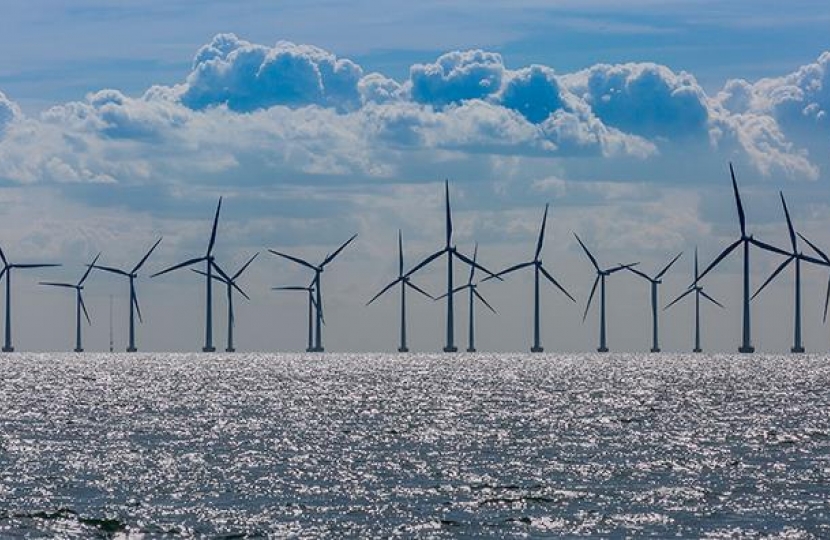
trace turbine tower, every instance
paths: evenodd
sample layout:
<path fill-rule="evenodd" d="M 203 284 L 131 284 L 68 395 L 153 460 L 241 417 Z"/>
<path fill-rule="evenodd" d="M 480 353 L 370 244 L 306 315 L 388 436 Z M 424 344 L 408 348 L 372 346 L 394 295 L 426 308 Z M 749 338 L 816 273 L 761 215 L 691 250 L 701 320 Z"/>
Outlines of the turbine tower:
<path fill-rule="evenodd" d="M 714 268 L 738 246 L 743 245 L 743 312 L 742 341 L 738 352 L 745 353 L 751 353 L 755 351 L 751 338 L 750 307 L 749 248 L 750 244 L 785 256 L 790 256 L 787 252 L 758 240 L 746 233 L 746 224 L 745 215 L 738 188 L 733 167 L 730 162 L 729 166 L 739 221 L 741 235 L 735 242 L 726 247 L 700 275 L 697 279 L 701 279 Z"/>
<path fill-rule="evenodd" d="M 211 234 L 206 254 L 201 257 L 193 258 L 165 269 L 152 275 L 151 277 L 156 277 L 174 270 L 193 265 L 201 262 L 205 262 L 206 290 L 206 309 L 205 342 L 202 352 L 215 352 L 215 347 L 213 346 L 212 331 L 212 276 L 214 270 L 227 280 L 228 277 L 215 262 L 213 254 L 213 249 L 216 239 L 218 220 L 222 202 L 222 198 L 220 197 L 215 213 Z"/>
<path fill-rule="evenodd" d="M 160 237 L 156 242 L 136 265 L 129 271 L 107 266 L 95 265 L 95 268 L 107 272 L 127 277 L 129 281 L 129 293 L 130 297 L 129 304 L 129 342 L 126 351 L 131 352 L 137 351 L 135 344 L 135 316 L 137 315 L 140 322 L 143 322 L 135 287 L 135 280 L 138 271 L 143 265 L 162 240 Z"/>
<path fill-rule="evenodd" d="M 588 299 L 583 317 L 583 322 L 586 320 L 588 312 L 598 284 L 600 285 L 600 331 L 598 352 L 608 352 L 606 340 L 606 299 L 605 290 L 607 277 L 616 272 L 635 266 L 640 263 L 622 264 L 606 269 L 600 269 L 597 261 L 575 232 L 574 235 L 596 270 L 596 277 L 594 282 Z"/>
<path fill-rule="evenodd" d="M 470 266 L 470 271 L 468 283 L 453 290 L 453 294 L 460 292 L 466 289 L 469 289 L 469 322 L 468 345 L 467 352 L 476 352 L 475 345 L 475 333 L 474 316 L 475 312 L 474 305 L 476 297 L 480 301 L 496 315 L 496 311 L 477 290 L 478 284 L 473 283 L 476 266 Z M 474 250 L 473 261 L 477 260 L 478 243 L 476 243 Z M 437 298 L 437 300 L 443 298 L 446 294 Z"/>
<path fill-rule="evenodd" d="M 576 302 L 575 298 L 563 288 L 544 267 L 541 258 L 547 219 L 549 205 L 546 204 L 535 253 L 533 260 L 526 262 L 517 264 L 496 274 L 496 276 L 500 277 L 515 271 L 532 266 L 534 269 L 534 328 L 533 345 L 530 352 L 540 353 L 544 350 L 541 344 L 540 331 L 540 275 L 544 277 L 570 299 L 571 301 Z M 485 281 L 492 279 L 488 277 L 483 280 Z"/>
<path fill-rule="evenodd" d="M 804 261 L 823 266 L 828 266 L 830 264 L 805 255 L 798 250 L 796 233 L 793 226 L 783 194 L 781 191 L 780 196 L 787 223 L 791 243 L 792 251 L 789 255 L 754 294 L 751 299 L 753 299 L 781 272 L 792 262 L 795 261 L 794 320 L 794 332 L 793 345 L 790 352 L 797 353 L 801 353 L 805 352 L 802 340 L 801 309 L 801 262 Z"/>
<path fill-rule="evenodd" d="M 693 352 L 699 353 L 702 352 L 701 345 L 700 318 L 700 298 L 702 297 L 706 299 L 719 307 L 724 308 L 724 306 L 706 293 L 698 283 L 699 278 L 698 251 L 696 246 L 695 250 L 694 269 L 695 282 L 690 287 L 676 298 L 663 309 L 666 310 L 678 302 L 683 298 L 693 292 L 695 293 L 695 344 Z"/>
<path fill-rule="evenodd" d="M 314 348 L 313 330 L 314 322 L 314 310 L 317 306 L 314 296 L 315 289 L 314 290 L 313 283 L 307 287 L 297 286 L 273 287 L 272 290 L 285 291 L 303 291 L 307 292 L 308 298 L 308 343 L 306 352 L 313 352 Z M 323 316 L 321 311 L 321 320 L 323 324 L 325 324 Z"/>
<path fill-rule="evenodd" d="M 211 275 L 212 278 L 225 284 L 226 290 L 228 310 L 227 325 L 227 343 L 226 352 L 235 352 L 233 337 L 233 329 L 235 325 L 235 321 L 233 305 L 233 289 L 236 289 L 244 297 L 248 300 L 251 298 L 237 285 L 236 281 L 259 254 L 255 253 L 233 276 L 228 277 L 223 271 L 221 275 Z M 207 274 L 199 269 L 191 269 L 192 271 L 204 276 Z"/>
<path fill-rule="evenodd" d="M 662 282 L 662 278 L 670 268 L 681 256 L 682 251 L 664 267 L 659 273 L 652 277 L 630 266 L 628 270 L 650 282 L 651 296 L 653 330 L 652 334 L 653 340 L 651 351 L 652 353 L 660 352 L 658 329 L 658 287 Z"/>
<path fill-rule="evenodd" d="M 400 290 L 401 304 L 400 327 L 400 345 L 397 352 L 408 352 L 406 326 L 406 290 L 408 286 L 417 292 L 431 299 L 435 300 L 435 298 L 417 286 L 413 284 L 408 276 L 404 274 L 404 263 L 402 241 L 402 234 L 400 230 L 398 232 L 398 245 L 399 249 L 398 266 L 399 270 L 398 277 L 393 281 L 387 285 L 370 300 L 365 304 L 368 306 L 390 289 L 397 284 L 401 285 Z"/>
<path fill-rule="evenodd" d="M 75 289 L 76 293 L 76 345 L 74 352 L 78 353 L 83 352 L 82 342 L 81 321 L 81 312 L 82 310 L 90 326 L 91 322 L 87 309 L 83 300 L 82 292 L 84 288 L 84 283 L 92 270 L 101 254 L 99 253 L 88 266 L 81 279 L 76 284 L 56 282 L 40 282 L 41 285 Z"/>
<path fill-rule="evenodd" d="M 321 282 L 321 276 L 326 266 L 334 260 L 338 254 L 358 236 L 354 234 L 336 250 L 325 258 L 320 264 L 316 266 L 300 258 L 273 250 L 268 249 L 273 254 L 284 258 L 306 267 L 314 271 L 314 277 L 312 284 L 316 293 L 316 323 L 315 342 L 314 346 L 310 352 L 324 352 L 322 340 L 322 307 Z"/>
<path fill-rule="evenodd" d="M 11 278 L 13 269 L 29 269 L 62 266 L 59 264 L 29 264 L 9 263 L 4 252 L 0 248 L 0 259 L 2 259 L 3 268 L 0 272 L 0 280 L 5 274 L 6 280 L 6 293 L 5 316 L 5 338 L 4 345 L 2 349 L 3 352 L 13 352 L 14 350 L 12 343 L 11 330 Z"/>
<path fill-rule="evenodd" d="M 453 261 L 456 257 L 466 264 L 477 268 L 491 276 L 496 277 L 493 273 L 458 251 L 452 244 L 452 222 L 448 183 L 448 179 L 445 183 L 445 208 L 446 240 L 445 247 L 427 257 L 405 274 L 407 278 L 442 255 L 447 255 L 447 292 L 446 296 L 447 302 L 446 337 L 446 344 L 443 352 L 456 352 L 457 348 L 454 343 L 454 324 L 453 281 Z"/>

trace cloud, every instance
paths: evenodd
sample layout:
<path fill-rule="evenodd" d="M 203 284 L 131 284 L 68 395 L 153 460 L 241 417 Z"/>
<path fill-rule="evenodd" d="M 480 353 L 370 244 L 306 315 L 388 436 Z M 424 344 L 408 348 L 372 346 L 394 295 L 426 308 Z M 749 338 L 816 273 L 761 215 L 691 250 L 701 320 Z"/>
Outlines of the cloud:
<path fill-rule="evenodd" d="M 10 100 L 0 91 L 0 138 L 3 135 L 8 125 L 22 116 L 22 114 L 18 106 Z"/>
<path fill-rule="evenodd" d="M 704 91 L 692 76 L 684 72 L 676 73 L 664 66 L 650 63 L 611 65 L 601 64 L 566 78 L 569 89 L 587 102 L 596 116 L 606 124 L 627 132 L 649 137 L 660 137 L 680 139 L 705 135 L 711 115 Z"/>
<path fill-rule="evenodd" d="M 257 45 L 241 40 L 232 34 L 220 34 L 197 52 L 181 101 L 189 107 L 198 110 L 224 104 L 231 110 L 243 112 L 279 105 L 298 107 L 314 104 L 348 110 L 358 106 L 360 99 L 357 85 L 363 74 L 361 67 L 349 60 L 339 59 L 330 53 L 316 47 L 281 41 L 272 47 Z"/>
<path fill-rule="evenodd" d="M 467 51 L 455 51 L 441 55 L 435 63 L 413 65 L 410 69 L 410 90 L 412 98 L 416 102 L 429 104 L 440 107 L 468 100 L 485 98 L 499 91 L 505 70 L 501 55 L 480 50 L 469 50 Z"/>

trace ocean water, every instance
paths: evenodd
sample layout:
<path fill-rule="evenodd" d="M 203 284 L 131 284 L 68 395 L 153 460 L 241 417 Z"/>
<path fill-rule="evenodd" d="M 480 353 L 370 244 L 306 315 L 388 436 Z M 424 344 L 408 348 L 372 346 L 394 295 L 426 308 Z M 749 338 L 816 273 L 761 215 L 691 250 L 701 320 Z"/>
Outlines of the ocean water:
<path fill-rule="evenodd" d="M 81 538 L 276 537 L 544 537 L 567 536 L 743 537 L 830 538 L 830 359 L 821 356 L 585 355 L 399 355 L 7 354 L 0 356 L 0 536 Z"/>

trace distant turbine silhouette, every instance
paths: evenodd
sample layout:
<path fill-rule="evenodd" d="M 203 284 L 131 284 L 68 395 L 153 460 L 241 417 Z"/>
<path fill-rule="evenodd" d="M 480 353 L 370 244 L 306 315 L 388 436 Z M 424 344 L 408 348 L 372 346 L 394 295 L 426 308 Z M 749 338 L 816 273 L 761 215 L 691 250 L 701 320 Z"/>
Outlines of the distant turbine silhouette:
<path fill-rule="evenodd" d="M 323 308 L 321 292 L 321 274 L 323 273 L 325 266 L 332 262 L 340 252 L 352 242 L 358 236 L 355 234 L 329 255 L 317 266 L 297 257 L 289 255 L 273 250 L 268 250 L 273 254 L 284 258 L 306 267 L 314 271 L 314 278 L 311 285 L 315 288 L 316 296 L 316 321 L 315 344 L 310 352 L 324 352 L 322 337 L 322 314 Z"/>
<path fill-rule="evenodd" d="M 751 235 L 747 235 L 745 215 L 738 188 L 733 167 L 730 162 L 729 167 L 739 220 L 741 234 L 740 238 L 723 250 L 714 260 L 700 275 L 698 279 L 701 279 L 714 268 L 739 245 L 743 245 L 743 313 L 742 342 L 738 352 L 745 353 L 752 353 L 755 349 L 751 341 L 750 306 L 749 250 L 749 245 L 753 244 L 765 250 L 788 256 L 787 252 L 758 240 Z"/>
<path fill-rule="evenodd" d="M 533 260 L 515 265 L 497 273 L 496 276 L 502 276 L 521 269 L 532 266 L 534 269 L 534 330 L 533 345 L 530 352 L 540 353 L 544 350 L 541 344 L 540 333 L 540 274 L 556 287 L 572 301 L 576 302 L 575 298 L 562 287 L 544 267 L 540 257 L 542 251 L 549 205 L 546 204 L 535 253 Z M 492 279 L 488 277 L 483 280 L 485 281 Z"/>
<path fill-rule="evenodd" d="M 445 204 L 446 238 L 445 247 L 427 257 L 405 274 L 407 278 L 442 255 L 447 254 L 447 297 L 446 344 L 443 352 L 456 352 L 457 348 L 454 343 L 454 323 L 453 284 L 453 259 L 457 258 L 469 265 L 477 268 L 491 276 L 496 277 L 493 273 L 459 252 L 452 244 L 452 221 L 449 194 L 448 181 L 445 181 Z"/>
<path fill-rule="evenodd" d="M 6 294 L 5 317 L 5 338 L 4 345 L 2 349 L 3 352 L 13 352 L 14 350 L 12 343 L 11 330 L 11 278 L 13 269 L 29 269 L 62 266 L 59 264 L 21 264 L 9 263 L 2 249 L 0 249 L 0 260 L 2 258 L 3 268 L 0 272 L 0 280 L 5 274 L 6 280 Z"/>
<path fill-rule="evenodd" d="M 315 288 L 310 284 L 308 287 L 296 286 L 272 287 L 272 290 L 283 291 L 303 291 L 307 292 L 308 298 L 308 343 L 306 352 L 313 352 L 314 346 L 313 334 L 314 318 L 314 311 L 317 307 L 317 306 L 314 296 Z M 324 325 L 324 320 L 321 312 L 321 319 Z"/>
<path fill-rule="evenodd" d="M 82 310 L 89 324 L 91 325 L 91 321 L 83 299 L 82 292 L 84 288 L 84 283 L 92 270 L 101 254 L 99 253 L 88 266 L 85 272 L 77 284 L 54 282 L 40 282 L 41 285 L 76 289 L 76 345 L 74 352 L 83 352 L 81 326 L 81 312 Z"/>
<path fill-rule="evenodd" d="M 233 336 L 233 329 L 235 325 L 235 321 L 233 305 L 233 289 L 236 289 L 244 297 L 248 300 L 251 298 L 237 285 L 236 281 L 259 254 L 255 253 L 234 275 L 229 277 L 223 271 L 222 275 L 211 275 L 212 278 L 225 284 L 226 290 L 228 310 L 227 325 L 227 343 L 226 352 L 235 352 Z M 191 269 L 192 271 L 206 277 L 206 273 L 197 269 Z"/>
<path fill-rule="evenodd" d="M 130 297 L 129 306 L 129 343 L 126 352 L 134 352 L 137 350 L 135 344 L 135 329 L 134 320 L 136 313 L 140 322 L 143 322 L 141 313 L 136 293 L 134 280 L 137 276 L 137 272 L 143 265 L 162 240 L 160 237 L 156 242 L 143 257 L 129 272 L 117 268 L 99 265 L 95 265 L 95 268 L 104 271 L 127 277 L 129 281 L 129 293 Z"/>
<path fill-rule="evenodd" d="M 408 352 L 406 326 L 406 288 L 409 287 L 421 294 L 429 298 L 434 300 L 434 297 L 412 283 L 409 277 L 404 274 L 404 262 L 402 242 L 402 234 L 400 230 L 398 232 L 399 262 L 398 269 L 399 267 L 398 277 L 393 281 L 387 285 L 370 300 L 365 304 L 368 306 L 390 289 L 397 284 L 401 285 L 401 298 L 400 341 L 399 352 Z"/>
<path fill-rule="evenodd" d="M 605 293 L 606 277 L 616 272 L 635 266 L 640 263 L 622 264 L 606 269 L 600 269 L 597 261 L 575 232 L 574 235 L 596 270 L 596 277 L 594 282 L 588 299 L 583 317 L 583 323 L 587 317 L 588 312 L 598 284 L 600 285 L 600 332 L 598 352 L 608 352 L 606 340 L 606 297 Z"/>
<path fill-rule="evenodd" d="M 671 267 L 681 256 L 682 251 L 664 267 L 659 273 L 652 277 L 632 267 L 627 267 L 628 270 L 650 282 L 652 311 L 653 331 L 653 342 L 651 352 L 660 352 L 658 329 L 658 285 L 662 283 L 661 279 Z"/>
<path fill-rule="evenodd" d="M 794 306 L 794 341 L 790 352 L 797 353 L 801 353 L 805 352 L 802 341 L 801 310 L 801 261 L 809 262 L 817 265 L 826 266 L 830 264 L 805 255 L 798 250 L 796 233 L 793 226 L 783 194 L 781 191 L 780 196 L 786 219 L 792 247 L 792 251 L 782 264 L 777 268 L 754 294 L 751 299 L 753 299 L 787 266 L 795 260 L 795 288 L 794 293 L 795 297 Z"/>
<path fill-rule="evenodd" d="M 477 290 L 478 284 L 473 283 L 476 266 L 471 265 L 468 283 L 456 288 L 451 292 L 454 294 L 469 289 L 469 322 L 468 345 L 467 352 L 476 352 L 475 345 L 475 337 L 474 314 L 475 314 L 474 303 L 475 297 L 496 315 L 496 311 Z M 476 242 L 474 250 L 473 259 L 474 263 L 477 259 L 478 244 Z M 447 295 L 446 293 L 435 300 L 439 300 Z"/>
<path fill-rule="evenodd" d="M 695 292 L 695 345 L 693 351 L 697 353 L 702 352 L 701 345 L 700 318 L 700 296 L 722 308 L 725 307 L 702 290 L 704 289 L 698 285 L 699 281 L 698 251 L 696 246 L 695 250 L 694 269 L 695 282 L 689 288 L 670 303 L 663 309 L 665 310 L 672 306 L 689 294 Z"/>
<path fill-rule="evenodd" d="M 400 229 L 398 229 L 398 277 L 391 283 L 385 287 L 370 300 L 366 304 L 367 306 L 376 300 L 387 291 L 399 283 L 401 284 L 401 343 L 398 352 L 409 352 L 409 348 L 406 345 L 406 288 L 409 287 L 413 290 L 420 293 L 430 299 L 435 300 L 433 296 L 410 281 L 409 277 L 404 274 L 403 267 L 403 242 Z"/>
<path fill-rule="evenodd" d="M 165 269 L 150 276 L 155 277 L 172 271 L 178 269 L 196 264 L 201 262 L 205 262 L 206 290 L 206 314 L 205 337 L 205 344 L 203 348 L 203 352 L 215 352 L 215 347 L 213 346 L 212 333 L 212 281 L 213 270 L 215 270 L 224 278 L 229 279 L 228 277 L 216 263 L 213 254 L 213 249 L 216 239 L 218 220 L 222 202 L 222 198 L 220 197 L 215 213 L 211 234 L 206 254 L 201 257 L 193 258 Z"/>

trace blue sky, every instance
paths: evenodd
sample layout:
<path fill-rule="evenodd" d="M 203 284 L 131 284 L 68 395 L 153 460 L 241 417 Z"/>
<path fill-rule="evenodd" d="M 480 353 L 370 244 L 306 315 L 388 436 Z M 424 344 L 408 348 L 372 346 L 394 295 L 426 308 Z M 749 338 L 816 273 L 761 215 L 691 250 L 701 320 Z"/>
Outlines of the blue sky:
<path fill-rule="evenodd" d="M 726 163 L 735 162 L 753 229 L 773 243 L 787 240 L 776 192 L 785 190 L 798 225 L 821 244 L 828 224 L 827 175 L 830 96 L 829 10 L 820 2 L 545 2 L 387 2 L 381 10 L 373 2 L 120 2 L 6 2 L 0 31 L 0 191 L 4 249 L 28 257 L 66 261 L 68 275 L 99 251 L 116 266 L 164 233 L 155 264 L 162 265 L 201 250 L 215 199 L 227 197 L 218 249 L 231 266 L 267 246 L 321 256 L 355 231 L 361 239 L 330 279 L 331 346 L 349 351 L 393 348 L 395 302 L 389 300 L 368 310 L 361 305 L 394 271 L 395 230 L 402 228 L 413 258 L 429 252 L 440 237 L 440 181 L 450 177 L 458 212 L 456 242 L 468 249 L 477 239 L 490 266 L 501 268 L 530 249 L 544 202 L 552 203 L 549 253 L 582 303 L 590 286 L 584 259 L 569 233 L 576 231 L 611 260 L 637 258 L 649 269 L 682 249 L 686 273 L 696 243 L 705 261 L 730 239 L 735 227 Z M 242 348 L 302 347 L 301 301 L 273 299 L 266 287 L 304 278 L 295 268 L 265 257 L 253 267 L 249 287 L 261 293 L 239 316 Z M 199 342 L 200 285 L 185 275 L 146 283 L 148 322 L 142 332 L 155 349 L 187 349 Z M 20 305 L 20 333 L 28 348 L 60 348 L 70 331 L 58 295 L 34 287 L 34 277 L 16 284 L 34 300 Z M 501 350 L 524 349 L 528 308 L 521 280 L 491 293 L 502 307 L 499 319 L 480 318 L 486 346 Z M 619 284 L 617 341 L 623 349 L 646 348 L 645 287 L 628 275 Z M 596 329 L 552 294 L 547 300 L 550 348 L 591 349 Z M 789 310 L 762 309 L 791 303 L 786 278 L 758 302 L 757 332 L 770 350 L 788 347 Z M 732 351 L 731 333 L 739 324 L 734 264 L 712 279 L 712 288 L 732 301 L 711 329 L 714 347 Z M 812 348 L 829 346 L 820 315 L 825 270 L 809 275 L 806 315 Z M 440 341 L 439 306 L 415 305 L 413 319 L 415 344 L 432 351 Z M 665 325 L 668 348 L 685 349 L 690 313 L 679 313 Z M 776 265 L 776 258 L 761 254 L 752 270 L 759 284 Z M 120 293 L 119 283 L 100 275 L 92 299 Z M 168 306 L 171 290 L 181 290 L 192 303 Z M 689 280 L 679 274 L 664 294 L 671 295 Z M 440 288 L 440 271 L 423 277 L 434 290 Z M 90 331 L 100 345 L 106 334 L 100 323 Z M 169 320 L 191 321 L 173 332 Z"/>

